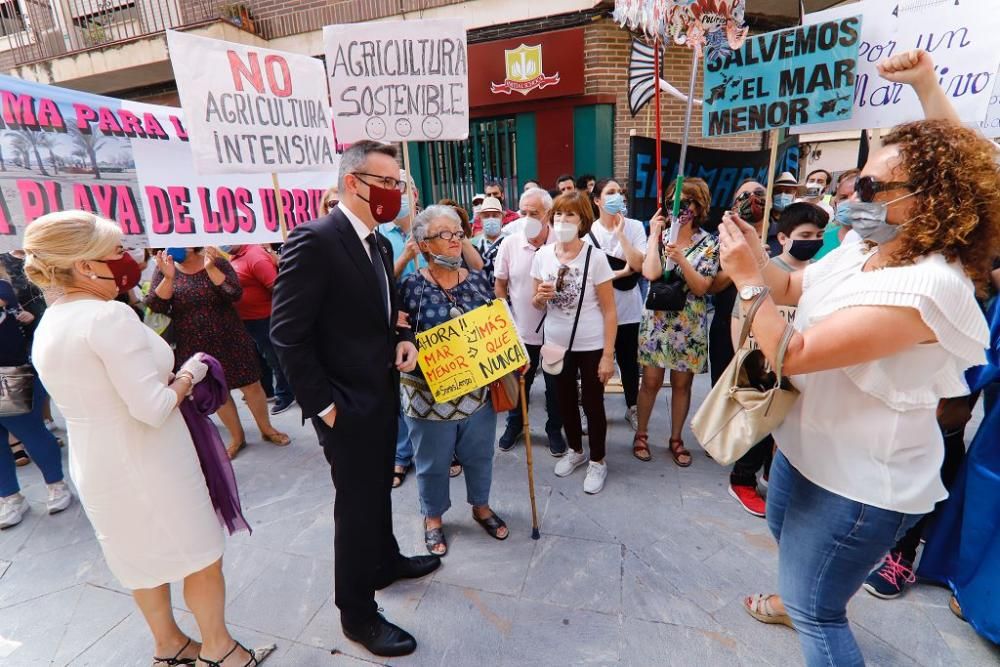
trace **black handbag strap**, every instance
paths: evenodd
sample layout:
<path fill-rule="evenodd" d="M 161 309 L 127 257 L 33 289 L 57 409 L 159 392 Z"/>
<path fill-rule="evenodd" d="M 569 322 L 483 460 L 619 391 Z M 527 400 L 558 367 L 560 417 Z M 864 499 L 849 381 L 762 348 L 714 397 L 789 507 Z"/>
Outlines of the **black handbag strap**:
<path fill-rule="evenodd" d="M 589 231 L 588 234 L 594 246 L 599 249 L 602 249 L 601 245 L 600 245 L 592 231 Z"/>
<path fill-rule="evenodd" d="M 685 257 L 690 259 L 691 255 L 712 235 L 705 233 L 702 238 L 685 252 Z M 667 260 L 664 260 L 662 251 L 663 249 L 662 236 L 660 242 L 661 262 L 665 265 Z M 674 266 L 670 273 L 675 277 L 677 266 Z"/>
<path fill-rule="evenodd" d="M 571 350 L 575 337 L 582 308 L 582 303 L 585 294 L 592 248 L 587 246 L 587 253 L 585 257 L 585 264 L 582 279 L 581 290 L 578 302 L 572 331 L 567 351 Z M 542 330 L 547 314 L 547 309 L 546 312 L 536 329 L 536 333 Z M 543 345 L 544 343 L 544 330 L 543 333 Z"/>

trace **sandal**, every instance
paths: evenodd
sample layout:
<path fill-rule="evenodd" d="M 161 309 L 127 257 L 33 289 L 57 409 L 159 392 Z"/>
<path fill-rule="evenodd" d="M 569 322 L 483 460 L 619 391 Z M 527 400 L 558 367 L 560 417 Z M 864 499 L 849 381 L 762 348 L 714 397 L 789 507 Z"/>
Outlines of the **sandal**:
<path fill-rule="evenodd" d="M 499 530 L 506 527 L 505 522 L 501 519 L 492 511 L 490 515 L 484 518 L 478 518 L 473 511 L 473 519 L 481 525 L 488 534 L 495 539 L 502 541 L 508 538 L 510 534 L 509 529 L 503 537 L 498 536 Z"/>
<path fill-rule="evenodd" d="M 152 667 L 176 667 L 182 665 L 195 665 L 195 659 L 191 658 L 180 658 L 180 655 L 191 645 L 192 641 L 189 637 L 187 642 L 181 647 L 173 657 L 167 658 L 153 656 L 153 660 Z"/>
<path fill-rule="evenodd" d="M 262 433 L 262 438 L 267 442 L 281 447 L 289 445 L 291 441 L 289 435 L 276 431 L 274 433 L 268 434 Z"/>
<path fill-rule="evenodd" d="M 952 595 L 949 601 L 949 608 L 956 617 L 964 621 L 966 621 L 960 605 L 956 597 Z"/>
<path fill-rule="evenodd" d="M 235 459 L 235 458 L 242 449 L 246 447 L 246 440 L 244 439 L 237 444 L 231 445 L 226 450 L 228 458 L 231 460 Z"/>
<path fill-rule="evenodd" d="M 429 553 L 435 556 L 442 557 L 447 555 L 448 547 L 443 530 L 443 526 L 427 530 L 425 522 L 425 545 Z M 435 551 L 435 548 L 443 547 L 443 551 Z"/>
<path fill-rule="evenodd" d="M 791 618 L 786 614 L 782 614 L 776 613 L 771 605 L 770 600 L 776 595 L 758 593 L 745 599 L 743 604 L 746 611 L 754 618 L 762 623 L 771 624 L 781 624 L 793 629 L 794 628 Z"/>
<path fill-rule="evenodd" d="M 222 663 L 231 655 L 239 649 L 243 650 L 249 654 L 251 658 L 241 667 L 253 667 L 260 664 L 272 653 L 276 650 L 276 645 L 272 644 L 267 646 L 249 650 L 237 641 L 229 652 L 217 661 L 208 659 L 200 655 L 198 657 L 198 663 L 204 663 L 204 667 L 223 667 Z"/>
<path fill-rule="evenodd" d="M 690 452 L 685 447 L 682 439 L 678 438 L 671 438 L 669 441 L 669 448 L 675 464 L 680 467 L 689 467 L 692 463 L 692 458 Z"/>
<path fill-rule="evenodd" d="M 394 470 L 393 475 L 393 479 L 392 488 L 397 488 L 401 486 L 405 480 L 408 473 L 409 467 L 406 467 L 401 471 Z"/>
<path fill-rule="evenodd" d="M 22 467 L 30 464 L 31 460 L 24 448 L 22 441 L 17 441 L 10 444 L 11 450 L 16 467 Z"/>
<path fill-rule="evenodd" d="M 462 464 L 455 458 L 452 462 L 449 468 L 449 477 L 452 478 L 456 477 L 462 474 L 463 470 Z"/>
<path fill-rule="evenodd" d="M 649 462 L 652 458 L 648 442 L 648 433 L 642 432 L 637 432 L 632 443 L 634 457 L 643 462 Z"/>

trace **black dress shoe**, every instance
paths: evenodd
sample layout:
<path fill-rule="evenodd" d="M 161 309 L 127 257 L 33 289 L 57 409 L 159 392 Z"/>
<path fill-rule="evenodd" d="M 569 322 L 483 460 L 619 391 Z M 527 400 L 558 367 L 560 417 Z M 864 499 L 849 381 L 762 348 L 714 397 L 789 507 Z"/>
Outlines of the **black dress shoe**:
<path fill-rule="evenodd" d="M 393 570 L 389 571 L 384 575 L 376 579 L 375 590 L 381 590 L 401 579 L 415 579 L 423 577 L 435 571 L 441 564 L 440 557 L 432 555 L 424 556 L 402 557 L 397 561 Z"/>
<path fill-rule="evenodd" d="M 403 629 L 389 622 L 379 614 L 374 620 L 367 624 L 357 627 L 342 626 L 343 634 L 349 639 L 362 645 L 372 654 L 385 657 L 393 657 L 409 655 L 415 651 L 417 644 L 415 638 Z"/>

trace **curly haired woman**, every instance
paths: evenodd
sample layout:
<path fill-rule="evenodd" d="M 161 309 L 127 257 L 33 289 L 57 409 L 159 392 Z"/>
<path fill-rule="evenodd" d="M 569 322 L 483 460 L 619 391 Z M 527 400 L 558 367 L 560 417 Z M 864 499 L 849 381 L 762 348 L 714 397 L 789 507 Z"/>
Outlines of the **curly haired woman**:
<path fill-rule="evenodd" d="M 764 298 L 752 330 L 772 365 L 787 327 L 775 304 L 799 306 L 783 367 L 802 395 L 774 435 L 781 448 L 772 465 L 766 514 L 770 529 L 779 544 L 779 595 L 755 595 L 744 601 L 748 612 L 760 621 L 793 626 L 798 632 L 806 664 L 845 667 L 865 664 L 846 615 L 847 603 L 898 538 L 947 495 L 939 474 L 945 449 L 935 416 L 939 400 L 967 393 L 963 370 L 984 362 L 989 339 L 987 325 L 975 298 L 976 288 L 984 288 L 1000 241 L 1000 169 L 995 145 L 958 123 L 937 83 L 930 58 L 924 52 L 906 52 L 881 65 L 881 74 L 891 81 L 913 85 L 929 117 L 945 119 L 909 123 L 893 130 L 863 168 L 848 206 L 853 228 L 867 242 L 843 246 L 804 270 L 789 274 L 767 263 L 754 228 L 728 213 L 720 230 L 723 266 L 739 288 L 741 298 Z"/>

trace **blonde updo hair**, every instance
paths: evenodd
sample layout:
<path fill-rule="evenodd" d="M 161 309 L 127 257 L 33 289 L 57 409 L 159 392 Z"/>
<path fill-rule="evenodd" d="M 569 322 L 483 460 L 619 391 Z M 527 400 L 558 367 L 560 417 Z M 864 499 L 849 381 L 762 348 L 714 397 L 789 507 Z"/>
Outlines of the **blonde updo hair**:
<path fill-rule="evenodd" d="M 122 231 L 119 224 L 82 210 L 71 210 L 48 214 L 38 218 L 27 226 L 23 241 L 23 248 L 26 254 L 25 265 L 26 276 L 36 285 L 44 289 L 68 287 L 73 283 L 73 264 L 78 261 L 99 259 L 115 253 L 122 241 Z"/>

